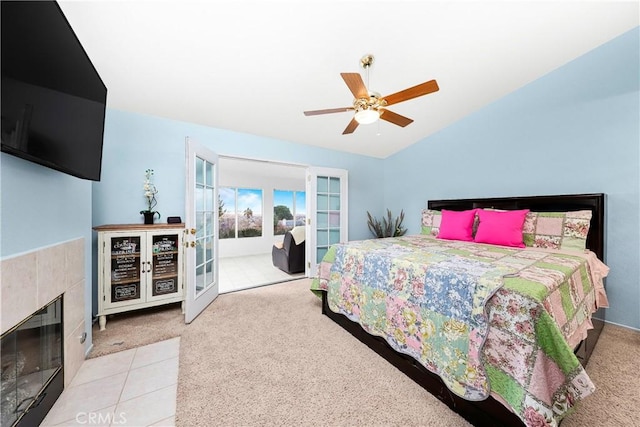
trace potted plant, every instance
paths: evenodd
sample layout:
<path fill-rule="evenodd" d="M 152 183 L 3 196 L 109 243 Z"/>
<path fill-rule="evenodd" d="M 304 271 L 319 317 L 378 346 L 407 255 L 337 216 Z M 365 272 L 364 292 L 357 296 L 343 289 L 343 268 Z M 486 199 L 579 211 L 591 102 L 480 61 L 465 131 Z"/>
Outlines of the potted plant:
<path fill-rule="evenodd" d="M 387 216 L 382 218 L 382 222 L 375 218 L 367 211 L 368 221 L 368 228 L 375 237 L 380 238 L 402 236 L 406 233 L 407 229 L 402 226 L 402 223 L 404 219 L 404 213 L 402 209 L 399 216 L 394 219 L 391 211 L 387 208 Z"/>
<path fill-rule="evenodd" d="M 145 172 L 145 181 L 143 182 L 143 186 L 144 196 L 146 200 L 147 205 L 147 209 L 140 211 L 140 212 L 144 217 L 144 224 L 153 224 L 155 216 L 160 220 L 160 213 L 152 209 L 157 205 L 156 195 L 158 191 L 152 181 L 152 178 L 154 173 L 153 169 L 147 169 Z"/>

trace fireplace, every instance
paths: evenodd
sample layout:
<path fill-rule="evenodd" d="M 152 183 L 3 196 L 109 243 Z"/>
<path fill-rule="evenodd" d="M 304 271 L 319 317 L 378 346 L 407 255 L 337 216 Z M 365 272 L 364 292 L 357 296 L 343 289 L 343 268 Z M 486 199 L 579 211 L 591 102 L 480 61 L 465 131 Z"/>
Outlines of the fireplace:
<path fill-rule="evenodd" d="M 1 413 L 0 426 L 32 426 L 39 425 L 62 392 L 64 385 L 63 360 L 63 299 L 62 295 L 2 335 L 1 340 Z"/>

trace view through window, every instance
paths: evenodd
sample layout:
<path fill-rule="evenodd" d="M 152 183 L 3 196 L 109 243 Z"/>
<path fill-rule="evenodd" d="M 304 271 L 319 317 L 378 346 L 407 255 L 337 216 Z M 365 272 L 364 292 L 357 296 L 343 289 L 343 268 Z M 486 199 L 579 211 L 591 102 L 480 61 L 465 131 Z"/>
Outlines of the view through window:
<path fill-rule="evenodd" d="M 293 228 L 294 226 L 305 225 L 306 219 L 306 193 L 301 191 L 281 190 L 274 190 L 274 235 L 282 235 Z"/>
<path fill-rule="evenodd" d="M 219 239 L 233 238 L 256 237 L 262 236 L 263 200 L 262 189 L 247 189 L 241 188 L 219 187 L 218 207 L 219 223 Z"/>

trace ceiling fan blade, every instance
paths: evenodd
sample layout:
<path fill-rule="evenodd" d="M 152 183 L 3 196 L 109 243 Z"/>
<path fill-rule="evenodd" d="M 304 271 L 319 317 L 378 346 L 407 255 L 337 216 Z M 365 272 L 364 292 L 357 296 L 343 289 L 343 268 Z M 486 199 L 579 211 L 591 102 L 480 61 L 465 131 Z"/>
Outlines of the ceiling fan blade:
<path fill-rule="evenodd" d="M 319 115 L 324 114 L 343 112 L 355 110 L 354 109 L 353 107 L 343 107 L 341 108 L 326 109 L 320 110 L 304 111 L 304 115 L 307 116 Z"/>
<path fill-rule="evenodd" d="M 343 132 L 343 135 L 352 133 L 355 131 L 359 124 L 355 119 L 356 118 L 352 118 L 352 119 L 348 125 Z"/>
<path fill-rule="evenodd" d="M 436 80 L 431 80 L 412 87 L 387 96 L 382 98 L 386 101 L 386 106 L 391 105 L 408 100 L 431 93 L 435 92 L 439 90 Z"/>
<path fill-rule="evenodd" d="M 384 120 L 402 127 L 404 127 L 413 122 L 413 119 L 411 119 L 393 112 L 385 109 L 381 109 L 380 119 Z"/>
<path fill-rule="evenodd" d="M 360 74 L 358 73 L 340 73 L 343 79 L 356 99 L 364 98 L 368 98 L 369 94 Z"/>

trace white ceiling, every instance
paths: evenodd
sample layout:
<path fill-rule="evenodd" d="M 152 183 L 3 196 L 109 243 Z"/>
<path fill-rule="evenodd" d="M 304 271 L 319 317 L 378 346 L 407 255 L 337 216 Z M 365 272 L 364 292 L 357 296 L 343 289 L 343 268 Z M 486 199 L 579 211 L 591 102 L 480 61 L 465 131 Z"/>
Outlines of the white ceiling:
<path fill-rule="evenodd" d="M 300 143 L 384 158 L 432 134 L 598 46 L 639 25 L 639 1 L 371 1 L 343 0 L 269 1 L 219 0 L 201 1 L 58 1 L 108 89 L 108 107 Z M 416 120 L 403 129 L 387 122 L 360 126 L 352 135 L 341 135 L 351 118 L 351 112 L 305 117 L 302 111 L 351 106 L 352 96 L 341 77 L 340 72 L 362 72 L 366 84 L 366 72 L 358 66 L 360 58 L 370 52 L 376 57 L 369 74 L 369 89 L 387 95 L 435 78 L 441 91 L 394 105 L 390 110 Z"/>

